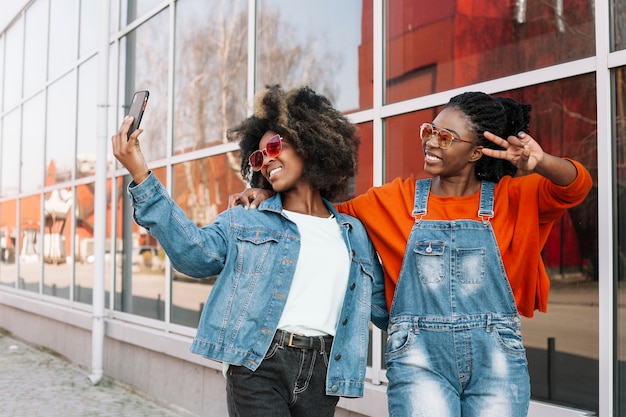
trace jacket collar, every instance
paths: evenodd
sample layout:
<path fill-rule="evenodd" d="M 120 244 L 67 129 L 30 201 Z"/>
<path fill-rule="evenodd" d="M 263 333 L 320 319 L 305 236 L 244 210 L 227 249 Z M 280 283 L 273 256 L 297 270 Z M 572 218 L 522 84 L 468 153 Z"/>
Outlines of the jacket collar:
<path fill-rule="evenodd" d="M 281 215 L 283 207 L 279 192 L 273 196 L 263 201 L 258 208 L 259 210 L 263 210 L 275 212 Z M 350 221 L 345 216 L 340 214 L 335 208 L 332 203 L 325 199 L 322 199 L 324 204 L 327 208 L 338 220 L 339 224 L 349 224 L 352 226 Z"/>

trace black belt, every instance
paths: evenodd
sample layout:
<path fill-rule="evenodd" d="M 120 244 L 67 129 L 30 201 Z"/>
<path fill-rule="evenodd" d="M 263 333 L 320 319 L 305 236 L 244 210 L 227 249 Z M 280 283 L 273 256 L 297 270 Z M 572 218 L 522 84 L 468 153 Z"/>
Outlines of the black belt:
<path fill-rule="evenodd" d="M 306 349 L 330 351 L 333 339 L 333 336 L 328 335 L 322 336 L 304 336 L 278 329 L 274 337 L 274 342 L 275 342 L 282 346 L 286 346 L 301 349 Z"/>

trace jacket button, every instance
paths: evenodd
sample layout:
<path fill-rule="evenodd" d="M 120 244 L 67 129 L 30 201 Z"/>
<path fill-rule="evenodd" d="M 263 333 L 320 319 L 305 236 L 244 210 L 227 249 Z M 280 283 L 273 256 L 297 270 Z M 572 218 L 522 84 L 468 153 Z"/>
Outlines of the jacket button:
<path fill-rule="evenodd" d="M 337 392 L 338 390 L 338 386 L 334 385 L 333 385 L 331 389 L 333 393 L 334 392 Z"/>
<path fill-rule="evenodd" d="M 336 354 L 335 356 L 335 360 L 340 360 L 341 358 L 341 354 Z"/>
<path fill-rule="evenodd" d="M 350 290 L 354 290 L 356 286 L 357 285 L 353 282 L 350 286 Z"/>
<path fill-rule="evenodd" d="M 346 325 L 348 323 L 348 319 L 346 317 L 342 322 L 343 325 Z"/>
<path fill-rule="evenodd" d="M 352 250 L 351 253 L 352 251 L 352 256 L 355 256 L 356 254 L 355 250 L 353 248 Z"/>

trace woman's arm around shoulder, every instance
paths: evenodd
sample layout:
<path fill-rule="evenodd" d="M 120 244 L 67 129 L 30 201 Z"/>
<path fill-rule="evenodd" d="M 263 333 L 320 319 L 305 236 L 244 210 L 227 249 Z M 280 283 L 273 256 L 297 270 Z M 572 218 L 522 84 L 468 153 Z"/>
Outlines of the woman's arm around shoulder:
<path fill-rule="evenodd" d="M 383 330 L 387 329 L 389 317 L 386 303 L 384 277 L 383 271 L 380 259 L 366 230 L 362 223 L 355 217 L 338 212 L 337 216 L 340 221 L 347 220 L 351 225 L 352 229 L 350 235 L 351 244 L 363 249 L 363 256 L 365 255 L 371 267 L 372 290 L 371 297 L 371 321 L 378 327 Z"/>

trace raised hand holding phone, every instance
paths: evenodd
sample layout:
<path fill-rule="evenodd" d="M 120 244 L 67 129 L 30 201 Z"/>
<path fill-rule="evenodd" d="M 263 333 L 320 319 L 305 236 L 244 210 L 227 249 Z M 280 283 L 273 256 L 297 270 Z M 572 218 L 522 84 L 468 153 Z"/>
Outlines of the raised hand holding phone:
<path fill-rule="evenodd" d="M 134 119 L 132 124 L 128 131 L 127 140 L 130 139 L 130 135 L 137 129 L 138 129 L 144 112 L 146 107 L 149 95 L 149 91 L 145 90 L 141 90 L 134 93 L 131 103 L 129 111 L 127 115 L 133 117 Z"/>
<path fill-rule="evenodd" d="M 146 90 L 135 93 L 129 112 L 122 122 L 117 133 L 111 137 L 113 154 L 120 163 L 128 170 L 134 181 L 138 184 L 147 178 L 150 172 L 143 154 L 141 150 L 138 137 L 131 141 L 131 132 L 137 130 L 144 110 L 148 94 Z M 137 136 L 142 133 L 140 128 Z"/>

